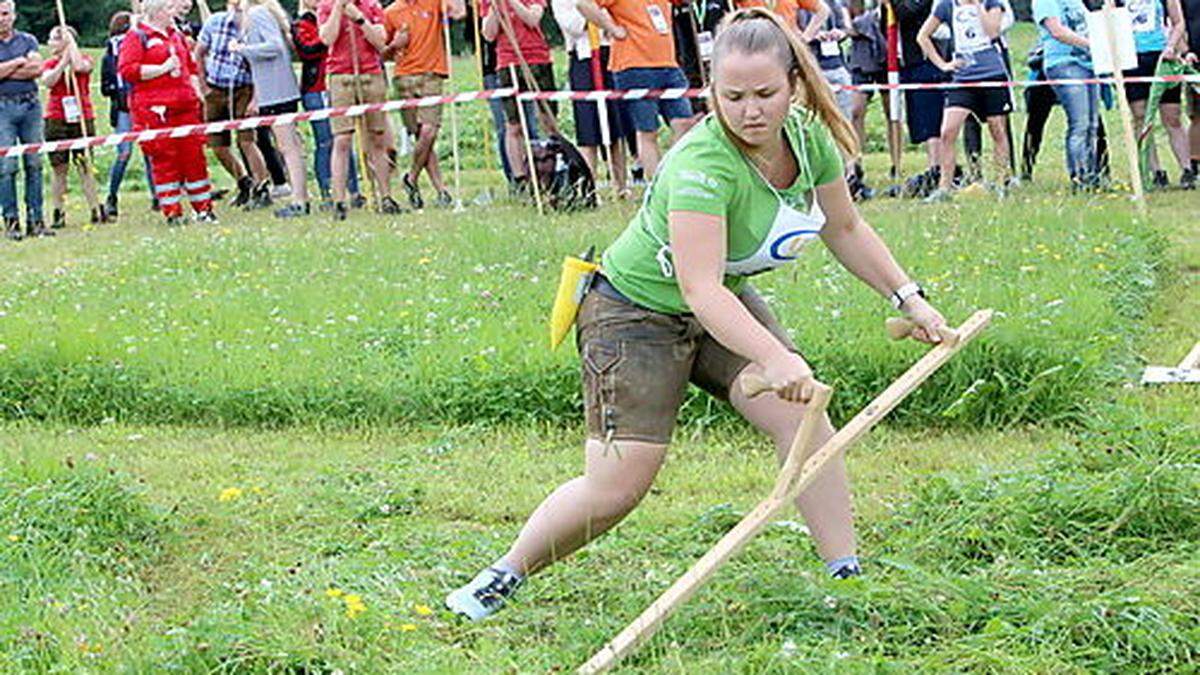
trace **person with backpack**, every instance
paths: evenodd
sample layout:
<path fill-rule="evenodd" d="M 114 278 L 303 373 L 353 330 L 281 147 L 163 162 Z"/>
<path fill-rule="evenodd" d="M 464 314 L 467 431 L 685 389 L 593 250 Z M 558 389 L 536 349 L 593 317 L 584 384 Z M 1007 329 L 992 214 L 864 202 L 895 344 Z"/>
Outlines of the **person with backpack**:
<path fill-rule="evenodd" d="M 137 131 L 202 123 L 199 72 L 184 35 L 174 26 L 171 0 L 143 0 L 141 21 L 122 42 L 118 64 L 121 78 L 132 85 L 129 103 L 134 127 Z M 217 223 L 212 207 L 211 185 L 203 150 L 204 137 L 196 135 L 175 138 L 163 136 L 142 143 L 142 150 L 151 158 L 155 192 L 168 225 L 179 225 L 183 219 L 182 202 L 186 195 L 198 223 Z"/>
<path fill-rule="evenodd" d="M 952 74 L 954 83 L 1007 81 L 1007 72 L 999 50 L 994 42 L 999 35 L 1003 12 L 1000 0 L 940 0 L 920 30 L 917 39 L 927 58 L 941 70 Z M 928 203 L 950 200 L 956 160 L 956 140 L 966 119 L 970 114 L 986 121 L 995 147 L 995 161 L 998 173 L 996 189 L 1002 191 L 1007 189 L 1010 177 L 1009 148 L 1005 125 L 1006 119 L 1013 108 L 1007 87 L 998 86 L 968 86 L 951 89 L 947 92 L 940 137 L 940 169 L 938 186 L 927 198 Z M 949 26 L 952 36 L 953 60 L 945 60 L 933 43 L 932 34 L 943 24 Z"/>

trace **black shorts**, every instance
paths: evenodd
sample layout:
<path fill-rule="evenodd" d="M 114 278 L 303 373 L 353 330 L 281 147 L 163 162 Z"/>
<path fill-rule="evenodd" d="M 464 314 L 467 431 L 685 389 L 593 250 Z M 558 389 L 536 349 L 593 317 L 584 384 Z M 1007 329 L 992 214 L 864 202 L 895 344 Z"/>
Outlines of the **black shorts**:
<path fill-rule="evenodd" d="M 623 101 L 610 101 L 599 103 L 590 101 L 573 101 L 576 130 L 576 142 L 578 146 L 600 146 L 602 141 L 598 105 L 605 105 L 610 133 L 610 142 L 614 143 L 632 133 L 632 125 L 628 119 Z M 592 91 L 598 88 L 594 84 L 590 58 L 581 60 L 577 56 L 575 51 L 570 51 L 569 56 L 569 65 L 568 74 L 572 91 Z M 602 66 L 603 87 L 607 89 L 615 89 L 611 72 Z M 601 64 L 608 61 L 609 47 L 601 47 Z"/>
<path fill-rule="evenodd" d="M 530 64 L 529 68 L 539 91 L 555 91 L 557 87 L 555 82 L 552 64 Z M 506 121 L 510 124 L 516 125 L 520 122 L 515 98 L 505 98 L 501 100 Z M 506 88 L 514 86 L 511 77 L 511 72 L 509 68 L 497 69 L 498 78 L 500 86 Z M 519 92 L 530 91 L 523 75 L 517 71 L 518 82 L 515 86 Z M 547 101 L 551 114 L 557 116 L 558 104 L 554 101 Z M 518 65 L 515 70 L 521 71 Z"/>
<path fill-rule="evenodd" d="M 1126 77 L 1153 77 L 1161 54 L 1158 50 L 1153 52 L 1139 52 L 1137 56 L 1138 64 L 1136 68 L 1124 71 Z M 1145 82 L 1126 82 L 1125 87 L 1126 97 L 1129 102 L 1145 101 L 1149 99 L 1151 83 Z M 1171 85 L 1163 91 L 1160 103 L 1175 104 L 1181 103 L 1182 89 L 1185 85 Z"/>
<path fill-rule="evenodd" d="M 887 71 L 868 72 L 864 72 L 857 70 L 850 70 L 852 82 L 856 86 L 867 85 L 887 85 Z M 869 90 L 860 93 L 865 93 L 869 98 L 876 92 Z"/>
<path fill-rule="evenodd" d="M 259 116 L 271 116 L 298 112 L 300 101 L 299 99 L 292 99 L 294 100 L 281 102 L 259 107 L 258 112 Z"/>
<path fill-rule="evenodd" d="M 970 111 L 981 120 L 985 120 L 989 117 L 1002 116 L 1012 112 L 1012 101 L 1009 89 L 1005 87 L 968 87 L 959 89 L 952 89 L 947 92 L 945 106 L 947 108 L 955 107 L 964 108 Z"/>
<path fill-rule="evenodd" d="M 941 132 L 942 114 L 945 103 L 945 91 L 940 89 L 915 89 L 905 91 L 905 110 L 910 142 L 920 144 L 930 139 L 939 137 Z M 901 83 L 938 83 L 947 81 L 948 76 L 929 61 L 924 61 L 916 65 L 903 68 L 900 74 Z"/>

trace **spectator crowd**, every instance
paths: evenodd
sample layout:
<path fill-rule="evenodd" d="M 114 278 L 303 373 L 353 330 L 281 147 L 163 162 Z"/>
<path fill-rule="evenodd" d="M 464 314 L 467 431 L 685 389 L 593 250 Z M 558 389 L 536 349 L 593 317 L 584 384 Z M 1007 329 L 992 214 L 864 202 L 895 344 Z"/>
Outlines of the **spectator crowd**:
<path fill-rule="evenodd" d="M 99 75 L 113 131 L 123 132 L 444 94 L 451 71 L 449 44 L 451 22 L 465 23 L 468 42 L 474 39 L 484 88 L 556 90 L 553 49 L 542 28 L 551 17 L 563 35 L 570 90 L 701 87 L 706 84 L 713 40 L 723 15 L 735 7 L 765 6 L 783 18 L 809 48 L 862 144 L 872 92 L 845 86 L 887 84 L 889 55 L 897 59 L 901 84 L 1005 82 L 1015 79 L 1006 34 L 1015 21 L 1009 0 L 395 0 L 298 0 L 298 16 L 291 17 L 277 0 L 234 0 L 197 23 L 192 0 L 134 0 L 129 10 L 112 15 Z M 215 202 L 236 209 L 272 209 L 277 218 L 299 218 L 324 210 L 340 221 L 355 207 L 393 215 L 424 207 L 423 174 L 439 208 L 455 204 L 436 150 L 443 119 L 442 105 L 405 109 L 396 128 L 385 112 L 311 121 L 311 149 L 294 124 L 179 138 L 164 137 L 140 144 L 152 205 L 169 223 L 217 221 Z M 924 148 L 925 169 L 889 192 L 934 202 L 951 199 L 956 189 L 991 172 L 987 184 L 1000 194 L 1032 176 L 1047 119 L 1056 103 L 1066 113 L 1065 162 L 1074 189 L 1103 189 L 1108 173 L 1107 140 L 1099 112 L 1114 96 L 1107 85 L 1057 82 L 1094 78 L 1086 0 L 1032 0 L 1039 40 L 1028 57 L 1029 79 L 1056 83 L 1023 88 L 1027 120 L 1018 163 L 1012 130 L 1013 88 L 998 85 L 908 89 L 903 94 L 908 141 Z M 0 147 L 95 135 L 91 80 L 98 64 L 78 46 L 76 31 L 65 23 L 49 31 L 44 51 L 36 37 L 18 29 L 14 0 L 0 0 Z M 652 178 L 667 146 L 686 132 L 709 110 L 704 99 L 645 98 L 636 100 L 572 102 L 578 156 L 594 174 L 604 163 L 616 193 L 631 198 L 634 183 Z M 119 217 L 121 186 L 134 149 L 123 143 L 102 184 L 88 151 L 50 152 L 50 218 L 43 209 L 42 154 L 0 160 L 0 205 L 7 239 L 50 236 L 67 224 L 65 199 L 73 166 L 93 224 Z M 1186 71 L 1200 56 L 1200 0 L 1127 0 L 1138 60 L 1128 76 Z M 1200 156 L 1200 85 L 1131 83 L 1124 89 L 1138 129 L 1161 121 L 1181 188 L 1194 188 Z M 519 104 L 513 98 L 491 101 L 499 164 L 514 195 L 531 194 L 540 179 L 532 139 L 557 131 L 558 108 L 554 103 Z M 1158 188 L 1171 184 L 1168 167 L 1151 143 L 1148 159 L 1149 179 Z M 861 162 L 851 161 L 846 176 L 855 198 L 872 197 Z M 232 181 L 228 194 L 213 189 L 206 149 Z M 990 139 L 994 168 L 986 173 L 981 165 L 984 127 Z M 898 54 L 888 55 L 889 16 L 898 24 Z M 393 174 L 399 172 L 405 206 L 393 196 Z M 19 207 L 17 174 L 23 176 L 24 220 Z M 958 162 L 958 136 L 963 136 L 965 163 Z M 309 154 L 317 192 L 309 191 Z"/>

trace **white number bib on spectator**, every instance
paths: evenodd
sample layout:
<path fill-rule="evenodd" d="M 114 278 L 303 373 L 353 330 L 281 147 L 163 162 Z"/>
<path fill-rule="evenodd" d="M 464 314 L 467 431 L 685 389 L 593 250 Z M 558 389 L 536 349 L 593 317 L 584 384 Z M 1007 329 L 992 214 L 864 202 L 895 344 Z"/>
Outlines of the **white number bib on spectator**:
<path fill-rule="evenodd" d="M 711 31 L 702 31 L 697 36 L 697 41 L 700 57 L 705 60 L 710 60 L 712 56 L 714 45 L 714 39 Z"/>
<path fill-rule="evenodd" d="M 670 27 L 660 7 L 655 4 L 647 4 L 646 9 L 654 29 L 660 34 L 668 34 L 670 31 Z"/>
<path fill-rule="evenodd" d="M 981 5 L 955 6 L 953 10 L 953 29 L 954 51 L 961 54 L 972 54 L 990 48 L 991 41 L 984 30 L 981 21 Z"/>
<path fill-rule="evenodd" d="M 1130 0 L 1128 6 L 1132 19 L 1133 27 L 1133 31 L 1139 33 L 1152 32 L 1158 30 L 1156 4 L 1160 0 Z"/>
<path fill-rule="evenodd" d="M 64 113 L 65 122 L 74 124 L 79 122 L 81 118 L 81 110 L 78 99 L 73 96 L 64 96 L 61 100 Z"/>
<path fill-rule="evenodd" d="M 832 57 L 839 56 L 841 53 L 839 42 L 835 40 L 825 40 L 820 42 L 820 55 L 826 57 Z"/>

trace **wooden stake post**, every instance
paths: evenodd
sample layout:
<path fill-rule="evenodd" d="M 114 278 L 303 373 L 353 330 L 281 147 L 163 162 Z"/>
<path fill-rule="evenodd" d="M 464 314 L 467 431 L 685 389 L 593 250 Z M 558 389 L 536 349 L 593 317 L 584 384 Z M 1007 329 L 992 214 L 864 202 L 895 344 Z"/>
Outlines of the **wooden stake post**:
<path fill-rule="evenodd" d="M 1130 174 L 1134 198 L 1140 210 L 1144 213 L 1146 208 L 1139 158 L 1131 110 L 1125 94 L 1125 79 L 1119 63 L 1116 33 L 1115 8 L 1113 0 L 1105 0 L 1102 10 L 1106 24 L 1107 44 L 1117 92 L 1116 96 L 1120 113 L 1128 160 L 1130 164 Z"/>
<path fill-rule="evenodd" d="M 796 470 L 805 447 L 805 437 L 822 414 L 830 392 L 827 388 L 818 388 L 783 468 L 770 495 L 741 521 L 637 618 L 578 669 L 579 673 L 600 673 L 608 670 L 652 636 L 671 614 L 689 598 L 730 558 L 738 552 L 782 510 L 814 481 L 829 462 L 851 446 L 985 328 L 993 315 L 991 309 L 977 312 L 957 329 L 943 332 L 943 342 L 932 349 L 878 396 Z M 745 393 L 752 396 L 770 388 L 761 379 L 745 378 Z"/>

